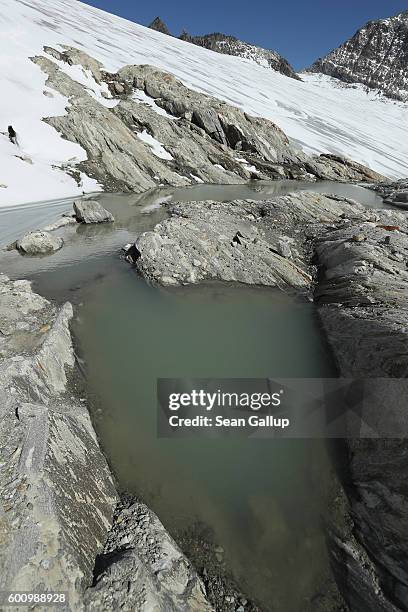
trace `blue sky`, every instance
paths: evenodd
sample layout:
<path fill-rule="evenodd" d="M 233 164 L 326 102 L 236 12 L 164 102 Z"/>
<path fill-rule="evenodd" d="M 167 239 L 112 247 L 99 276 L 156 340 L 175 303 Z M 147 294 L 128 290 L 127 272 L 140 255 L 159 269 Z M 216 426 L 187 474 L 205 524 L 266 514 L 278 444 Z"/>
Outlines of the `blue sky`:
<path fill-rule="evenodd" d="M 298 69 L 306 66 L 335 47 L 354 34 L 356 30 L 369 20 L 386 17 L 408 9 L 408 0 L 343 0 L 335 2 L 328 0 L 228 0 L 208 0 L 201 2 L 190 0 L 179 0 L 173 3 L 166 0 L 150 0 L 146 2 L 139 2 L 132 0 L 90 0 L 86 3 L 134 21 L 146 26 L 158 15 L 164 20 L 173 34 L 179 34 L 183 28 L 194 34 L 201 34 L 219 31 L 232 35 L 263 47 L 275 49 L 285 57 Z"/>

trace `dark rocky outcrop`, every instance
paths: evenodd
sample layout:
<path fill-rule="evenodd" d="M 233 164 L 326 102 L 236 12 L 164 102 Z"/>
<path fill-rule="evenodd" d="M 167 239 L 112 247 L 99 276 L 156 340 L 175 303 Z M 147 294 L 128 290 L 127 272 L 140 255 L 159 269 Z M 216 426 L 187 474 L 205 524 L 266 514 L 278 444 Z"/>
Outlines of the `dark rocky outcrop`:
<path fill-rule="evenodd" d="M 181 34 L 180 39 L 216 52 L 234 56 L 249 60 L 257 64 L 271 69 L 284 75 L 297 80 L 301 79 L 287 60 L 275 51 L 257 46 L 240 40 L 233 36 L 227 35 L 220 33 L 214 33 L 201 36 L 191 36 L 185 31 Z"/>
<path fill-rule="evenodd" d="M 402 179 L 395 182 L 390 183 L 386 183 L 378 185 L 374 185 L 372 188 L 376 191 L 383 197 L 386 204 L 388 204 L 398 207 L 396 208 L 408 209 L 408 179 Z"/>
<path fill-rule="evenodd" d="M 257 46 L 240 40 L 233 36 L 220 33 L 214 33 L 198 36 L 192 36 L 184 29 L 179 38 L 184 41 L 195 45 L 200 46 L 215 52 L 238 57 L 249 60 L 261 66 L 269 68 L 293 79 L 302 80 L 287 60 L 275 51 Z M 148 27 L 152 29 L 167 35 L 172 35 L 166 25 L 160 17 L 156 17 Z"/>
<path fill-rule="evenodd" d="M 157 16 L 150 24 L 148 27 L 151 29 L 167 35 L 171 35 L 171 34 L 165 23 L 163 22 L 159 16 Z"/>
<path fill-rule="evenodd" d="M 362 408 L 365 422 L 379 424 L 384 439 L 369 439 L 352 437 L 344 442 L 342 464 L 348 467 L 342 478 L 348 501 L 349 527 L 341 531 L 335 529 L 331 548 L 334 568 L 345 598 L 351 609 L 377 612 L 406 610 L 408 601 L 408 514 L 405 507 L 408 494 L 406 475 L 408 467 L 407 420 L 404 414 L 395 421 L 393 410 L 393 396 L 397 390 L 398 397 L 406 397 L 408 372 L 408 338 L 406 325 L 408 318 L 408 219 L 405 213 L 388 211 L 381 214 L 375 223 L 350 223 L 331 230 L 318 242 L 317 253 L 322 269 L 322 278 L 316 291 L 316 300 L 322 322 L 342 377 L 370 378 L 370 401 Z M 398 388 L 394 379 L 400 379 Z"/>
<path fill-rule="evenodd" d="M 378 89 L 390 98 L 404 101 L 408 100 L 408 11 L 404 11 L 396 16 L 376 21 L 370 21 L 349 40 L 323 58 L 318 59 L 308 70 L 312 72 L 323 73 L 341 80 L 347 83 L 361 83 L 370 88 Z"/>

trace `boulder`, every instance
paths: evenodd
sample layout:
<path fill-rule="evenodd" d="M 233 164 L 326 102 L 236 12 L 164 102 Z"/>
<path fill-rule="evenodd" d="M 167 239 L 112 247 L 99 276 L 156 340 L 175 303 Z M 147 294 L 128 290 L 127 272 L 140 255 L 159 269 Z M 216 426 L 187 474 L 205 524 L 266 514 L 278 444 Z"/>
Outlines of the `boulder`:
<path fill-rule="evenodd" d="M 16 243 L 16 247 L 21 253 L 32 256 L 45 255 L 50 254 L 61 249 L 63 245 L 63 241 L 60 237 L 51 235 L 48 231 L 35 231 L 27 234 Z"/>
<path fill-rule="evenodd" d="M 122 95 L 125 93 L 125 89 L 123 85 L 121 83 L 117 82 L 115 82 L 114 85 L 114 90 L 117 95 Z"/>
<path fill-rule="evenodd" d="M 396 193 L 394 198 L 395 202 L 399 202 L 408 203 L 408 191 L 401 191 Z"/>
<path fill-rule="evenodd" d="M 207 280 L 219 280 L 283 288 L 298 288 L 306 291 L 310 289 L 312 280 L 309 268 L 300 255 L 306 237 L 304 232 L 300 235 L 297 231 L 299 224 L 311 224 L 338 220 L 342 214 L 352 215 L 363 209 L 356 203 L 331 196 L 303 192 L 281 197 L 269 202 L 237 201 L 225 203 L 201 202 L 175 204 L 170 209 L 172 216 L 155 227 L 154 231 L 142 234 L 135 243 L 139 254 L 136 264 L 143 275 L 152 282 L 167 286 L 197 283 Z M 281 228 L 284 224 L 293 236 L 282 236 Z"/>
<path fill-rule="evenodd" d="M 80 200 L 73 203 L 75 215 L 78 222 L 88 224 L 93 224 L 113 222 L 114 218 L 112 214 L 101 206 L 98 202 L 91 200 Z"/>
<path fill-rule="evenodd" d="M 122 509 L 118 512 L 103 553 L 98 560 L 102 571 L 96 578 L 94 586 L 87 590 L 84 609 L 88 612 L 108 612 L 112 610 L 134 610 L 140 612 L 177 612 L 181 611 L 198 612 L 211 612 L 214 608 L 206 601 L 204 586 L 194 569 L 168 533 L 156 515 L 143 503 L 137 502 Z"/>

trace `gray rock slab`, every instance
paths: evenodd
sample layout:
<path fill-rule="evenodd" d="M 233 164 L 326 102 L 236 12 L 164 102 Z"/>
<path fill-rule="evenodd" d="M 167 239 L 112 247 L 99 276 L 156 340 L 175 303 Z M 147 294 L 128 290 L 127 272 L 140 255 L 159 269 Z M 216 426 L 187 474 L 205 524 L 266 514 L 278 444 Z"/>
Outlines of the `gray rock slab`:
<path fill-rule="evenodd" d="M 97 202 L 92 200 L 77 200 L 73 205 L 76 218 L 78 222 L 88 224 L 109 223 L 114 221 L 114 216 Z"/>

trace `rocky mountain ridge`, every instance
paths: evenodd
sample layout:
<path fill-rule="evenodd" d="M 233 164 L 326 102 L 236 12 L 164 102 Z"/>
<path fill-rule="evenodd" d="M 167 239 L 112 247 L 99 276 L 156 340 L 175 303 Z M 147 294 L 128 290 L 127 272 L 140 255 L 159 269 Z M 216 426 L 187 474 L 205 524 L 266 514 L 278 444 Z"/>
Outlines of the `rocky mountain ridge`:
<path fill-rule="evenodd" d="M 357 31 L 353 37 L 324 57 L 317 60 L 307 71 L 326 74 L 347 83 L 360 83 L 371 89 L 377 89 L 387 96 L 395 100 L 408 101 L 408 10 L 391 17 L 375 21 L 371 21 Z"/>
<path fill-rule="evenodd" d="M 267 49 L 242 41 L 233 36 L 217 32 L 198 36 L 191 36 L 185 29 L 179 37 L 180 39 L 198 46 L 200 46 L 218 53 L 240 57 L 251 61 L 261 66 L 267 67 L 296 80 L 301 80 L 289 62 L 277 52 L 273 50 Z M 171 35 L 170 31 L 160 17 L 156 17 L 153 22 L 149 25 L 149 28 L 168 35 Z"/>

